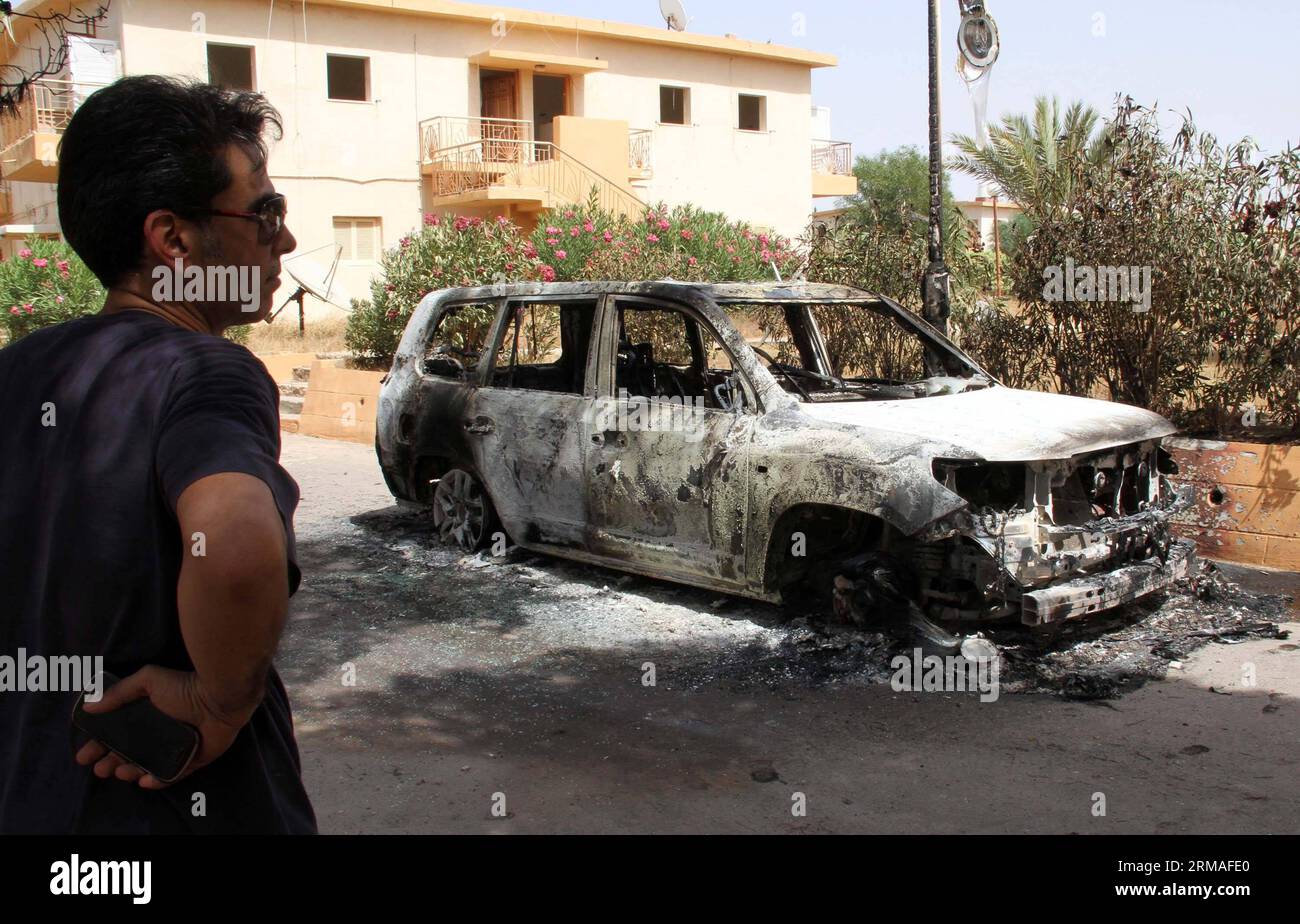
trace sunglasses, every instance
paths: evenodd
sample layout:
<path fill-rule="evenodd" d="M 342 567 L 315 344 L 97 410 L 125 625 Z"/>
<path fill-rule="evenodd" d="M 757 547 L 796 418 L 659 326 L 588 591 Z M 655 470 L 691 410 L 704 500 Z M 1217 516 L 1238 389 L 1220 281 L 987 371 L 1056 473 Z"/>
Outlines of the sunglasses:
<path fill-rule="evenodd" d="M 276 194 L 265 201 L 257 211 L 236 211 L 206 208 L 197 211 L 216 216 L 241 218 L 259 222 L 259 243 L 264 245 L 272 242 L 283 228 L 287 211 L 287 198 L 281 194 Z"/>

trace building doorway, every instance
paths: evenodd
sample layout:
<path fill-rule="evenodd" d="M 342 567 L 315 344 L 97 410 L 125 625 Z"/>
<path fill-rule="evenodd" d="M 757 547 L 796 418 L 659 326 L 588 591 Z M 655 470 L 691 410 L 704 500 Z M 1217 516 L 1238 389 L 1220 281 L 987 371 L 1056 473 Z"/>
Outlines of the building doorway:
<path fill-rule="evenodd" d="M 533 74 L 533 119 L 535 140 L 541 142 L 554 142 L 554 128 L 553 121 L 556 116 L 569 115 L 568 77 L 560 75 Z M 549 157 L 549 148 L 539 145 L 538 152 L 539 159 Z"/>
<path fill-rule="evenodd" d="M 518 73 L 513 71 L 480 70 L 481 128 L 484 161 L 505 162 L 517 162 L 521 160 L 522 134 L 518 111 Z"/>

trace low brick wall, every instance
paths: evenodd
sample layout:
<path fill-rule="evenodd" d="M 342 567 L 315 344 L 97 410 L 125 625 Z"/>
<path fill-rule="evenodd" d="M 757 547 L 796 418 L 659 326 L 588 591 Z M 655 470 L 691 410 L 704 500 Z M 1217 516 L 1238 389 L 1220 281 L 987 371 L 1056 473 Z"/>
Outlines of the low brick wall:
<path fill-rule="evenodd" d="M 1203 557 L 1284 570 L 1300 572 L 1300 447 L 1176 438 L 1165 441 L 1181 471 L 1171 480 L 1196 487 L 1196 505 L 1178 517 L 1178 533 L 1194 540 Z"/>
<path fill-rule="evenodd" d="M 311 372 L 297 431 L 303 435 L 368 443 L 374 440 L 380 382 L 384 373 L 342 368 L 342 360 L 314 360 L 311 365 Z"/>

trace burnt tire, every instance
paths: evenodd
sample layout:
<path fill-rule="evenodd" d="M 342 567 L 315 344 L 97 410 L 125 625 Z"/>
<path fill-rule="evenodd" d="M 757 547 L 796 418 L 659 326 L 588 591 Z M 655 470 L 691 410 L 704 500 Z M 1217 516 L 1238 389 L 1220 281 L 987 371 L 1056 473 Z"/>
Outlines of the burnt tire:
<path fill-rule="evenodd" d="M 453 468 L 444 473 L 435 487 L 432 506 L 433 523 L 443 543 L 456 546 L 467 552 L 475 552 L 491 543 L 493 535 L 499 528 L 496 514 L 489 497 L 476 477 L 463 469 Z"/>

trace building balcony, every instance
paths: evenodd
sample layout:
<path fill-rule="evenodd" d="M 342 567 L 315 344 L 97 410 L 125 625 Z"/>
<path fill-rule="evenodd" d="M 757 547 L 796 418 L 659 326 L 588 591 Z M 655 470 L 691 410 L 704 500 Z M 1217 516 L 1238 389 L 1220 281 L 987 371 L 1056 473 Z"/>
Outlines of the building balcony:
<path fill-rule="evenodd" d="M 44 79 L 34 82 L 14 112 L 0 116 L 0 177 L 7 181 L 57 182 L 58 173 L 58 145 L 62 134 L 80 102 L 102 85 L 53 79 Z"/>
<path fill-rule="evenodd" d="M 857 182 L 853 172 L 852 143 L 842 141 L 814 140 L 812 144 L 811 160 L 813 196 L 850 196 L 857 193 Z"/>
<path fill-rule="evenodd" d="M 536 158 L 536 152 L 533 148 L 533 123 L 526 120 L 447 116 L 437 116 L 420 122 L 420 145 L 422 174 L 432 175 L 453 171 L 487 174 L 503 174 Z"/>

